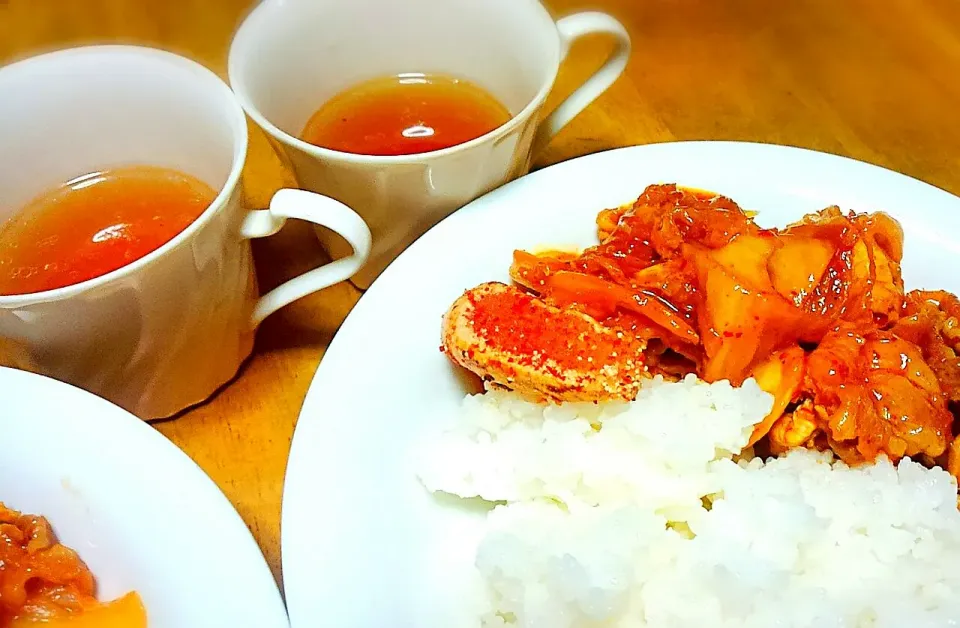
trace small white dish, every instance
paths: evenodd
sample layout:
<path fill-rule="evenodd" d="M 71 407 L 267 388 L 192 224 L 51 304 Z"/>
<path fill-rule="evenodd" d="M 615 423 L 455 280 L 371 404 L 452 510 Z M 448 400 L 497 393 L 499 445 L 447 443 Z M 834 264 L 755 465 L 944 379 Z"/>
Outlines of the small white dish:
<path fill-rule="evenodd" d="M 7 368 L 0 368 L 0 431 L 4 441 L 0 457 L 0 501 L 17 510 L 47 517 L 62 543 L 76 550 L 96 577 L 99 597 L 107 601 L 135 589 L 145 603 L 150 628 L 282 628 L 290 626 L 278 588 L 260 550 L 240 517 L 219 489 L 186 455 L 155 430 L 131 414 L 91 394 L 48 378 Z"/>
<path fill-rule="evenodd" d="M 466 391 L 458 372 L 439 351 L 441 316 L 462 291 L 488 280 L 506 281 L 514 248 L 594 244 L 597 211 L 634 200 L 650 183 L 672 182 L 728 195 L 746 209 L 759 210 L 758 222 L 764 226 L 784 225 L 831 204 L 859 211 L 885 211 L 901 221 L 905 234 L 903 273 L 908 288 L 960 289 L 960 279 L 952 270 L 960 250 L 960 198 L 890 170 L 835 156 L 782 146 L 724 142 L 695 142 L 640 146 L 601 153 L 559 164 L 515 181 L 471 203 L 426 234 L 392 264 L 361 299 L 328 349 L 307 395 L 293 439 L 283 499 L 282 547 L 285 590 L 292 626 L 447 628 L 460 576 L 467 573 L 484 513 L 428 495 L 415 476 L 414 449 L 447 413 L 454 412 Z"/>

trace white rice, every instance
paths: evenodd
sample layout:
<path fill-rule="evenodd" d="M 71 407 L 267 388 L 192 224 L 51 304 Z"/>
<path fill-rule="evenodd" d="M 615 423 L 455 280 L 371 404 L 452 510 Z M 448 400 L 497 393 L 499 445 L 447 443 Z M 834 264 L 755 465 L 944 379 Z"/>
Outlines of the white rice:
<path fill-rule="evenodd" d="M 502 391 L 467 397 L 454 427 L 430 443 L 420 477 L 430 490 L 503 502 L 488 515 L 488 531 L 476 551 L 475 565 L 485 609 L 467 625 L 541 628 L 810 626 L 819 628 L 960 626 L 960 523 L 955 480 L 941 469 L 929 470 L 906 459 L 895 467 L 885 460 L 853 470 L 823 454 L 799 450 L 771 462 L 732 460 L 772 402 L 751 380 L 738 390 L 723 382 L 708 385 L 690 378 L 678 384 L 650 381 L 635 403 L 623 404 L 539 406 Z"/>
<path fill-rule="evenodd" d="M 701 498 L 717 490 L 716 477 L 711 471 L 712 460 L 730 457 L 747 443 L 753 425 L 769 411 L 773 399 L 750 380 L 738 391 L 725 382 L 708 386 L 691 376 L 676 385 L 653 379 L 632 403 L 541 405 L 526 402 L 511 393 L 494 391 L 467 397 L 453 429 L 443 433 L 428 446 L 420 476 L 427 488 L 466 497 L 479 496 L 486 500 L 514 502 L 539 498 L 553 499 L 570 506 L 624 503 L 637 504 L 680 521 L 702 507 Z"/>

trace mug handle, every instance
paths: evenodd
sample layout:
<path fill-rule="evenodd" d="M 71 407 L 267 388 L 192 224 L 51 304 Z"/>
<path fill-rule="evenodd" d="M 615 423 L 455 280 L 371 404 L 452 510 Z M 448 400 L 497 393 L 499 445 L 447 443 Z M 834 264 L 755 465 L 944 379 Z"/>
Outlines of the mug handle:
<path fill-rule="evenodd" d="M 252 327 L 256 327 L 268 316 L 279 309 L 309 294 L 348 279 L 360 269 L 369 257 L 371 246 L 371 233 L 365 222 L 349 207 L 329 197 L 298 189 L 281 189 L 272 197 L 269 209 L 249 211 L 241 224 L 240 234 L 245 240 L 270 236 L 278 232 L 291 217 L 329 228 L 344 238 L 353 247 L 353 255 L 328 263 L 287 281 L 260 297 L 254 307 L 251 318 Z"/>
<path fill-rule="evenodd" d="M 573 43 L 578 39 L 589 34 L 602 33 L 614 36 L 616 40 L 616 46 L 598 70 L 572 93 L 546 118 L 542 122 L 535 137 L 533 154 L 540 152 L 558 132 L 616 81 L 625 69 L 630 56 L 631 44 L 629 34 L 623 25 L 610 15 L 600 12 L 582 12 L 562 18 L 555 23 L 560 37 L 560 62 L 565 59 Z"/>

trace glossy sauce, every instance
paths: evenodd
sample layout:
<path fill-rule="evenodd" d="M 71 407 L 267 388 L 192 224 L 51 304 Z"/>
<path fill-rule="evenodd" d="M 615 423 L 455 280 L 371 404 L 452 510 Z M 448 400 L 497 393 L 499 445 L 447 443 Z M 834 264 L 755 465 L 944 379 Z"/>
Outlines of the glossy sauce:
<path fill-rule="evenodd" d="M 505 123 L 512 117 L 509 110 L 490 94 L 469 81 L 442 75 L 409 73 L 375 79 L 361 83 L 338 94 L 321 106 L 309 120 L 301 135 L 301 139 L 318 146 L 348 153 L 382 156 L 410 155 L 439 150 L 460 144 L 484 135 Z"/>
<path fill-rule="evenodd" d="M 0 228 L 0 295 L 26 294 L 64 287 L 97 277 L 122 267 L 154 251 L 183 231 L 210 205 L 217 194 L 212 188 L 192 176 L 165 168 L 136 166 L 91 173 L 72 180 L 36 198 Z"/>

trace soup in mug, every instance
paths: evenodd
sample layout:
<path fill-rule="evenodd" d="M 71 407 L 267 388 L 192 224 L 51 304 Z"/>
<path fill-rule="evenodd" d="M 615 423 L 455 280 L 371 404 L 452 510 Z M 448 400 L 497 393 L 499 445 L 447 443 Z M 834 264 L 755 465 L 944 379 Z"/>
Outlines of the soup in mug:
<path fill-rule="evenodd" d="M 159 248 L 183 231 L 212 203 L 217 193 L 211 187 L 194 177 L 171 169 L 148 166 L 133 166 L 94 172 L 78 177 L 40 195 L 0 227 L 0 296 L 26 294 L 61 288 L 101 276 L 137 260 Z"/>

